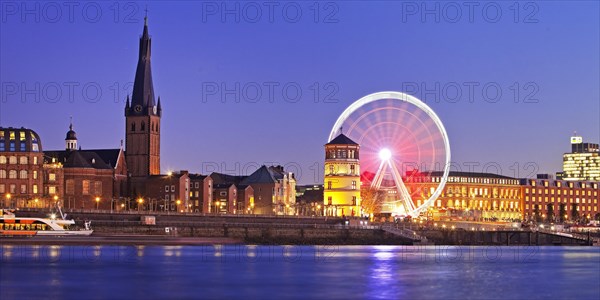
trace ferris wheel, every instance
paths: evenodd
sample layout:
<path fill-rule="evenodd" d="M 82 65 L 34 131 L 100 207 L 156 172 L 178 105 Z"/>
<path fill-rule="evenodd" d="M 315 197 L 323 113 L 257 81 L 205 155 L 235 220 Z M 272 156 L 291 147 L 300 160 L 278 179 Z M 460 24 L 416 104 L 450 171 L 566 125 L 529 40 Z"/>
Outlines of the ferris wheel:
<path fill-rule="evenodd" d="M 371 188 L 384 191 L 386 196 L 380 212 L 398 216 L 408 216 L 415 217 L 432 205 L 441 193 L 448 178 L 451 157 L 448 137 L 442 122 L 432 109 L 423 102 L 415 97 L 399 92 L 388 91 L 370 94 L 352 103 L 339 117 L 333 127 L 329 136 L 329 141 L 333 140 L 338 134 L 342 133 L 360 145 L 360 166 L 362 184 L 369 183 Z M 434 181 L 416 180 L 434 173 L 439 174 Z M 427 182 L 426 186 L 418 183 Z"/>

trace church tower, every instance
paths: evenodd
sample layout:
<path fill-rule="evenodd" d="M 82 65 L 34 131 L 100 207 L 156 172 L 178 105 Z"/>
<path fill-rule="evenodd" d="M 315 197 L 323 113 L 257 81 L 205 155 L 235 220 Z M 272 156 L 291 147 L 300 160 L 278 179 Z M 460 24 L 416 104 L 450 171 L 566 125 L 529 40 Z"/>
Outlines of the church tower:
<path fill-rule="evenodd" d="M 131 101 L 128 96 L 125 108 L 126 126 L 126 161 L 129 172 L 133 180 L 151 175 L 160 174 L 160 122 L 162 113 L 160 100 L 159 96 L 157 104 L 155 101 L 151 69 L 151 39 L 148 33 L 147 16 L 144 19 L 143 35 L 140 37 L 139 52 L 139 56 Z"/>
<path fill-rule="evenodd" d="M 324 214 L 328 216 L 361 216 L 360 192 L 361 184 L 360 178 L 359 145 L 342 133 L 335 138 L 325 145 L 324 196 Z"/>

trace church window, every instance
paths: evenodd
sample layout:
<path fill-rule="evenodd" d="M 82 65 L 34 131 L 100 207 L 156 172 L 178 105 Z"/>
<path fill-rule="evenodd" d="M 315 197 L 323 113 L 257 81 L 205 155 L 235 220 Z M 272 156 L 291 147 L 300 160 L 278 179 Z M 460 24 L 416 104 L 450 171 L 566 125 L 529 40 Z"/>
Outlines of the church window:
<path fill-rule="evenodd" d="M 145 124 L 146 123 L 142 122 L 140 128 L 141 131 L 144 131 L 145 129 Z"/>
<path fill-rule="evenodd" d="M 136 128 L 135 123 L 131 123 L 131 131 L 136 131 Z"/>

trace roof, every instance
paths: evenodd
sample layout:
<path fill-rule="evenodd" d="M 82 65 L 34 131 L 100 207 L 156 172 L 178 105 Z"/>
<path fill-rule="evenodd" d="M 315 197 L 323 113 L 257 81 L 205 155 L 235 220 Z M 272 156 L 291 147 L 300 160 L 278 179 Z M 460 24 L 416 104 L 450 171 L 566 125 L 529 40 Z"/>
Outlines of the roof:
<path fill-rule="evenodd" d="M 487 178 L 508 179 L 517 179 L 512 177 L 491 173 L 470 172 L 450 171 L 448 176 L 459 177 L 464 177 L 483 178 Z M 443 171 L 427 171 L 426 172 L 422 172 L 420 173 L 427 176 L 440 177 L 443 175 Z"/>
<path fill-rule="evenodd" d="M 44 156 L 45 162 L 50 162 L 53 157 L 56 162 L 62 163 L 64 168 L 83 168 L 106 169 L 112 169 L 116 166 L 121 149 L 100 149 L 98 150 L 71 150 L 49 151 L 45 151 Z"/>
<path fill-rule="evenodd" d="M 272 172 L 267 167 L 263 165 L 253 173 L 249 176 L 242 180 L 241 183 L 246 185 L 256 183 L 275 183 L 277 180 L 274 176 Z"/>
<path fill-rule="evenodd" d="M 325 145 L 357 145 L 359 144 L 355 142 L 343 134 L 341 134 L 339 135 L 328 143 Z"/>
<path fill-rule="evenodd" d="M 219 184 L 215 184 L 214 183 L 213 188 L 230 188 L 232 186 L 236 186 L 232 183 L 223 183 Z"/>
<path fill-rule="evenodd" d="M 73 124 L 71 123 L 69 127 L 69 131 L 67 132 L 65 140 L 77 140 L 76 133 L 73 129 Z"/>
<path fill-rule="evenodd" d="M 192 173 L 188 174 L 188 175 L 191 181 L 192 180 L 203 180 L 209 176 L 207 175 L 195 174 L 191 174 Z"/>
<path fill-rule="evenodd" d="M 42 152 L 42 147 L 41 140 L 38 134 L 34 131 L 30 129 L 22 127 L 21 128 L 5 127 L 0 127 L 0 152 Z M 11 136 L 14 138 L 14 149 L 10 147 Z M 24 137 L 23 141 L 20 139 Z M 20 150 L 24 149 L 24 151 Z"/>
<path fill-rule="evenodd" d="M 247 185 L 258 183 L 274 183 L 283 179 L 287 174 L 280 165 L 276 166 L 271 166 L 267 167 L 263 165 L 253 173 L 245 178 L 239 183 Z M 292 176 L 293 179 L 293 173 Z"/>
<path fill-rule="evenodd" d="M 209 175 L 212 179 L 214 184 L 229 183 L 238 184 L 248 176 L 239 176 L 220 173 L 214 172 Z"/>
<path fill-rule="evenodd" d="M 145 22 L 142 36 L 140 37 L 139 44 L 139 55 L 134 82 L 131 102 L 131 106 L 129 106 L 129 101 L 127 101 L 126 108 L 126 114 L 141 115 L 155 114 L 160 115 L 160 111 L 155 112 L 151 109 L 156 106 L 151 69 L 151 39 L 148 33 L 148 27 L 146 22 Z"/>

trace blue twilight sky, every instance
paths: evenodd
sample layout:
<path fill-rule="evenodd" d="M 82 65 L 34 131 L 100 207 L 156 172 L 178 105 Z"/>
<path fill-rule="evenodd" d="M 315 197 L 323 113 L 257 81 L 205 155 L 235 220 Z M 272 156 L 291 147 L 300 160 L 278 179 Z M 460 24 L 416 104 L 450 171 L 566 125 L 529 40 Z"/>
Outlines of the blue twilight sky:
<path fill-rule="evenodd" d="M 473 171 L 483 171 L 484 164 L 497 163 L 502 170 L 490 169 L 486 171 L 525 178 L 535 171 L 553 173 L 561 170 L 562 154 L 570 149 L 569 136 L 575 131 L 590 142 L 600 142 L 599 2 L 484 2 L 473 4 L 459 2 L 365 1 L 331 2 L 217 2 L 213 1 L 81 2 L 1 2 L 0 10 L 0 79 L 1 85 L 0 126 L 29 127 L 41 134 L 44 149 L 62 149 L 71 115 L 82 148 L 116 148 L 124 137 L 124 101 L 134 77 L 145 5 L 149 11 L 149 31 L 152 37 L 152 63 L 155 93 L 161 97 L 163 108 L 161 162 L 163 171 L 184 169 L 205 173 L 212 171 L 243 174 L 253 171 L 258 164 L 276 162 L 290 166 L 302 183 L 318 182 L 322 179 L 323 146 L 338 115 L 352 102 L 368 94 L 384 90 L 406 91 L 428 103 L 444 122 L 450 138 L 454 162 L 479 162 Z M 212 88 L 233 90 L 238 83 L 242 95 L 210 93 Z M 253 102 L 257 85 L 261 87 L 262 97 Z M 303 96 L 295 100 L 295 87 L 300 87 Z M 269 85 L 273 85 L 274 97 L 269 99 Z M 288 96 L 282 96 L 283 86 L 288 86 Z M 502 95 L 495 100 L 497 87 Z M 527 167 L 531 161 L 538 170 Z M 457 85 L 462 96 L 456 98 Z"/>

